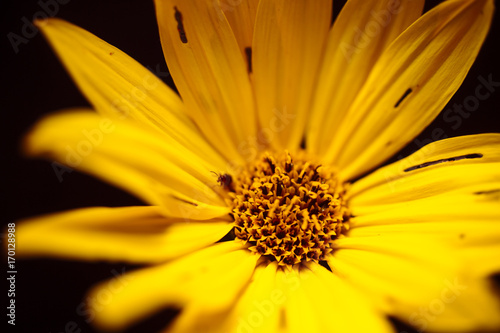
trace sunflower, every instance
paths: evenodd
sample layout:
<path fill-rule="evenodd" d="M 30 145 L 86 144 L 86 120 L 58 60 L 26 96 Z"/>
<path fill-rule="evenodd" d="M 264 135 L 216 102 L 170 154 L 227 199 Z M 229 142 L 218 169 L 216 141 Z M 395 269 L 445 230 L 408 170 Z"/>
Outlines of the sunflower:
<path fill-rule="evenodd" d="M 422 331 L 456 332 L 500 329 L 499 305 L 487 278 L 500 269 L 500 227 L 500 134 L 484 134 L 453 138 L 431 143 L 412 155 L 373 171 L 420 133 L 438 114 L 462 83 L 488 32 L 494 8 L 492 0 L 448 0 L 422 15 L 424 1 L 349 0 L 331 25 L 332 1 L 243 0 L 235 1 L 155 0 L 162 48 L 180 96 L 127 55 L 86 31 L 58 18 L 36 22 L 94 109 L 74 109 L 46 117 L 33 128 L 23 144 L 28 155 L 45 157 L 98 177 L 138 196 L 147 206 L 80 209 L 23 221 L 17 229 L 18 255 L 118 261 L 150 265 L 96 286 L 89 294 L 89 307 L 99 328 L 121 330 L 165 307 L 179 307 L 180 313 L 164 330 L 171 332 L 395 332 L 387 317 L 395 317 Z"/>

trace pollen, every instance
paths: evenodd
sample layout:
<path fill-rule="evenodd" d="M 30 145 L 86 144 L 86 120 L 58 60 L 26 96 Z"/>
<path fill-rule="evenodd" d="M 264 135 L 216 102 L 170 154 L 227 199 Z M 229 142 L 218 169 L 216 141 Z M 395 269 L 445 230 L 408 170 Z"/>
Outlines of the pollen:
<path fill-rule="evenodd" d="M 247 245 L 249 250 L 283 266 L 291 266 L 312 261 L 317 262 L 325 260 L 326 256 L 333 251 L 333 241 L 348 230 L 350 213 L 345 198 L 346 190 L 332 168 L 308 161 L 303 153 L 297 153 L 294 159 L 288 151 L 278 155 L 264 154 L 233 178 L 232 188 L 229 195 L 235 227 L 234 232 L 236 239 Z"/>

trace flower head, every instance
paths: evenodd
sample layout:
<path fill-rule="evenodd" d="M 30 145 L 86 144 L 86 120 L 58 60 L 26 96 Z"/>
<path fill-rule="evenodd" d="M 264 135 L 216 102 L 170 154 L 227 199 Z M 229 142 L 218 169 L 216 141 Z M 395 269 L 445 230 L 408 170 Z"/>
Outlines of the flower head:
<path fill-rule="evenodd" d="M 363 332 L 393 332 L 388 316 L 396 317 L 422 330 L 447 331 L 493 330 L 500 327 L 499 305 L 487 284 L 486 276 L 498 270 L 499 243 L 500 133 L 453 138 L 433 143 L 406 158 L 365 175 L 401 149 L 434 119 L 461 84 L 474 60 L 491 24 L 493 0 L 448 0 L 421 16 L 424 1 L 350 0 L 331 26 L 332 1 L 243 0 L 230 4 L 205 0 L 156 0 L 156 10 L 165 57 L 181 97 L 124 53 L 80 28 L 57 18 L 36 22 L 95 110 L 74 110 L 47 117 L 35 126 L 24 142 L 27 154 L 47 157 L 99 177 L 140 197 L 148 206 L 117 208 L 87 208 L 29 220 L 18 227 L 20 254 L 147 263 L 152 266 L 130 273 L 126 282 L 104 307 L 95 295 L 117 283 L 113 280 L 96 287 L 91 293 L 91 309 L 95 311 L 98 326 L 119 330 L 167 305 L 183 309 L 167 330 L 173 332 Z M 418 311 L 437 302 L 445 308 L 430 319 Z"/>

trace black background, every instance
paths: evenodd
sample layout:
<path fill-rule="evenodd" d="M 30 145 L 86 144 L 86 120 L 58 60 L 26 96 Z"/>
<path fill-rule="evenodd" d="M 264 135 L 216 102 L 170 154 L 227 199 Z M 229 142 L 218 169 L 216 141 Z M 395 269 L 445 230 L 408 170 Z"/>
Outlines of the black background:
<path fill-rule="evenodd" d="M 36 13 L 44 10 L 36 0 L 2 0 L 2 87 L 1 91 L 2 176 L 1 216 L 3 225 L 27 217 L 81 207 L 98 206 L 122 206 L 143 204 L 137 199 L 94 178 L 75 172 L 64 174 L 62 183 L 57 177 L 49 162 L 23 158 L 19 152 L 19 143 L 26 131 L 41 117 L 56 110 L 72 107 L 89 105 L 73 83 L 40 33 L 29 39 L 28 43 L 19 45 L 19 52 L 15 53 L 7 37 L 10 31 L 22 36 L 23 16 L 30 21 Z M 17 308 L 15 329 L 9 325 L 8 332 L 79 332 L 94 332 L 77 309 L 84 300 L 85 291 L 94 283 L 113 276 L 113 272 L 129 271 L 138 267 L 120 264 L 71 262 L 56 260 L 24 260 L 17 262 L 16 301 Z M 153 2 L 134 0 L 69 0 L 68 4 L 60 5 L 52 15 L 65 19 L 86 29 L 119 48 L 158 74 L 166 82 L 172 86 L 163 57 L 157 31 Z M 500 132 L 500 91 L 496 91 L 489 99 L 482 101 L 478 109 L 455 130 L 441 115 L 420 136 L 392 159 L 398 159 L 417 149 L 425 141 L 433 138 L 432 129 L 441 128 L 447 137 L 486 132 Z M 492 29 L 478 58 L 461 88 L 450 102 L 448 108 L 455 103 L 461 104 L 465 97 L 473 95 L 480 75 L 486 78 L 492 73 L 494 81 L 500 81 L 499 18 L 497 13 Z M 160 329 L 172 314 L 168 312 L 162 312 L 150 320 L 130 329 L 130 332 L 154 332 Z M 342 2 L 338 1 L 334 3 L 336 12 L 340 9 Z M 428 1 L 427 9 L 440 1 Z M 400 331 L 411 332 L 408 328 L 397 326 Z M 1 293 L 6 296 L 7 287 Z"/>

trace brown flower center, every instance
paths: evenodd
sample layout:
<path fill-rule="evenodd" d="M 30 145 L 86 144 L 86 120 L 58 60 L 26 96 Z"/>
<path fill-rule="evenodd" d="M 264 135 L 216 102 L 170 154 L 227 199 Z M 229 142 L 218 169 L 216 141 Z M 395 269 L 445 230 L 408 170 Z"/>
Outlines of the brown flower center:
<path fill-rule="evenodd" d="M 333 241 L 349 227 L 349 212 L 347 206 L 344 187 L 330 168 L 314 163 L 308 162 L 306 158 L 292 159 L 290 153 L 286 152 L 276 157 L 266 153 L 232 179 L 230 197 L 235 227 L 234 231 L 236 238 L 249 245 L 250 250 L 277 262 L 281 265 L 289 266 L 310 261 L 322 261 L 333 249 Z M 297 157 L 303 157 L 300 152 Z"/>

